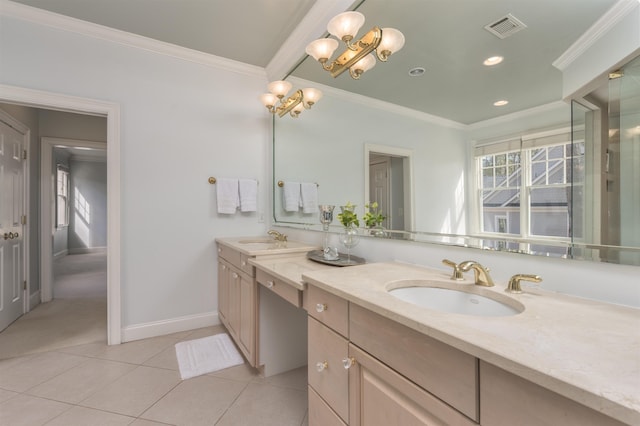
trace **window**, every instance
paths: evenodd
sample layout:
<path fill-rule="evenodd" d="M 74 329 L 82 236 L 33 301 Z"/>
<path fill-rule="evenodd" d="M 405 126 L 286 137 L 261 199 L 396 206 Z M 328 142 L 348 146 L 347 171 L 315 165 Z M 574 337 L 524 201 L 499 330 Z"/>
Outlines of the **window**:
<path fill-rule="evenodd" d="M 572 192 L 571 180 L 574 173 L 583 173 L 584 151 L 584 141 L 571 143 L 569 132 L 556 132 L 542 136 L 525 138 L 495 144 L 476 147 L 475 152 L 478 173 L 479 225 L 481 232 L 491 234 L 506 234 L 510 236 L 537 239 L 554 239 L 567 240 L 573 236 L 571 217 Z M 574 176 L 574 181 L 581 181 L 581 176 Z"/>
<path fill-rule="evenodd" d="M 56 195 L 57 193 L 56 202 L 56 225 L 58 229 L 69 225 L 69 171 L 64 165 L 57 165 Z"/>

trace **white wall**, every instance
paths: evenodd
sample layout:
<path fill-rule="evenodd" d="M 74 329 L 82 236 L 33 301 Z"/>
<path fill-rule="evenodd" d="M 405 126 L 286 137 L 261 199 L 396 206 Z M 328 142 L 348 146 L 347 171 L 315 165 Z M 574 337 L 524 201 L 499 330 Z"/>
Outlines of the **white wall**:
<path fill-rule="evenodd" d="M 71 156 L 70 167 L 70 204 L 71 208 L 68 238 L 69 252 L 72 254 L 85 252 L 89 249 L 98 248 L 103 248 L 107 246 L 107 165 L 105 161 L 80 161 Z M 86 206 L 87 216 L 83 210 Z"/>
<path fill-rule="evenodd" d="M 269 134 L 268 116 L 256 99 L 267 83 L 262 69 L 235 66 L 224 69 L 160 54 L 17 19 L 3 15 L 0 24 L 0 83 L 118 103 L 121 110 L 121 254 L 122 323 L 124 328 L 147 323 L 215 312 L 217 308 L 216 271 L 214 237 L 244 234 L 262 234 L 265 230 L 256 213 L 222 217 L 215 212 L 215 187 L 206 183 L 209 176 L 253 177 L 259 179 L 265 192 L 266 156 Z M 265 196 L 260 196 L 260 209 L 264 211 Z"/>

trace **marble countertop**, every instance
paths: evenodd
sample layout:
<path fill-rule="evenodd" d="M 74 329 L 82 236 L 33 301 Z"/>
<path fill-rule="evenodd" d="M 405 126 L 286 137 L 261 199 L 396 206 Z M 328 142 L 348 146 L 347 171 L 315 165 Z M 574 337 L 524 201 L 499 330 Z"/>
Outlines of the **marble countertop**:
<path fill-rule="evenodd" d="M 239 237 L 217 238 L 214 240 L 219 244 L 225 245 L 248 256 L 255 256 L 300 253 L 318 249 L 320 247 L 303 243 L 293 241 L 279 242 L 269 236 L 259 237 L 252 236 L 248 237 Z"/>
<path fill-rule="evenodd" d="M 302 273 L 304 281 L 450 345 L 546 388 L 628 424 L 640 424 L 640 310 L 548 292 L 523 285 L 524 294 L 514 295 L 504 292 L 507 283 L 496 283 L 495 287 L 487 288 L 476 286 L 470 281 L 452 281 L 448 272 L 395 262 L 367 264 L 353 267 L 316 270 Z M 438 312 L 403 301 L 389 294 L 386 290 L 400 285 L 399 279 L 428 280 L 439 281 L 446 287 L 465 286 L 481 294 L 510 299 L 516 305 L 519 301 L 526 309 L 520 314 L 504 317 L 480 317 Z"/>
<path fill-rule="evenodd" d="M 319 270 L 330 269 L 336 269 L 336 267 L 309 260 L 304 253 L 296 255 L 290 255 L 286 257 L 263 257 L 249 260 L 249 263 L 262 270 L 280 279 L 290 285 L 299 290 L 306 290 L 306 285 L 302 279 L 303 273 Z"/>

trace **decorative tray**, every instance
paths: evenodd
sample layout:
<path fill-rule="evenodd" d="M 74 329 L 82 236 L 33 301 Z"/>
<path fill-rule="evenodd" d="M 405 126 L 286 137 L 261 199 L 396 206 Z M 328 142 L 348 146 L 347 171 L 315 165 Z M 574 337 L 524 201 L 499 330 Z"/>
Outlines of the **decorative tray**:
<path fill-rule="evenodd" d="M 313 261 L 329 265 L 341 267 L 348 266 L 352 266 L 366 263 L 364 259 L 353 255 L 349 256 L 343 253 L 338 253 L 338 260 L 328 260 L 324 258 L 324 253 L 321 249 L 307 252 L 307 258 Z"/>

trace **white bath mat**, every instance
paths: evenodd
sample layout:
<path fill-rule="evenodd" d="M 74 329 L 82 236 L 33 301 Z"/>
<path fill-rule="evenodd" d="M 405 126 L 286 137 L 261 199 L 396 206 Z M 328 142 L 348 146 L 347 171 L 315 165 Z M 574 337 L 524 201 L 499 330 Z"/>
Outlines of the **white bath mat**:
<path fill-rule="evenodd" d="M 243 358 L 234 345 L 228 334 L 224 333 L 185 342 L 180 342 L 175 345 L 177 359 L 181 376 L 183 380 L 230 367 L 244 363 Z"/>

